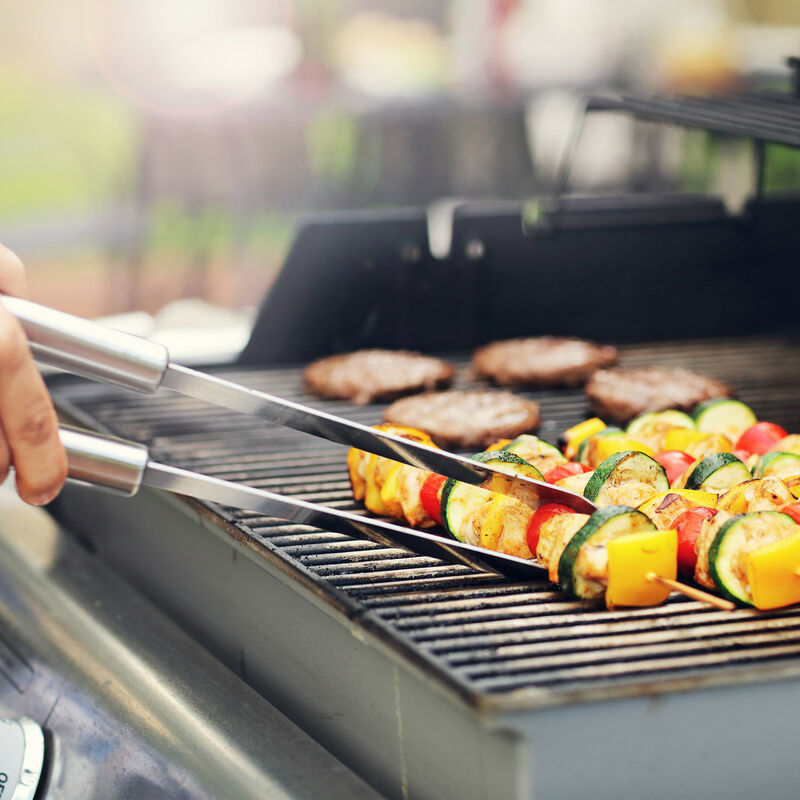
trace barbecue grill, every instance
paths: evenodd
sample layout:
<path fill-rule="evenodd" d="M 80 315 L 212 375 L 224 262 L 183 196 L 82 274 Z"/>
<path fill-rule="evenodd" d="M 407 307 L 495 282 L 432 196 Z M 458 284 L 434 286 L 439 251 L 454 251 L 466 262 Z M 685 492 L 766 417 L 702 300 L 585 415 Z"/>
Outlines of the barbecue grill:
<path fill-rule="evenodd" d="M 242 679 L 375 789 L 390 797 L 711 797 L 796 796 L 798 721 L 787 711 L 800 696 L 800 609 L 721 612 L 674 594 L 663 607 L 606 611 L 568 600 L 546 580 L 522 583 L 373 543 L 241 511 L 144 491 L 128 501 L 71 486 L 53 508 L 60 522 Z M 508 204 L 463 206 L 455 215 L 450 255 L 435 259 L 428 250 L 425 215 L 415 210 L 341 215 L 309 221 L 300 229 L 282 274 L 265 299 L 248 345 L 237 364 L 208 366 L 212 373 L 367 424 L 380 422 L 383 407 L 309 398 L 303 391 L 301 369 L 309 359 L 336 351 L 368 346 L 417 348 L 451 357 L 458 366 L 458 387 L 475 386 L 468 369 L 469 348 L 496 338 L 540 333 L 575 334 L 619 342 L 623 366 L 682 366 L 722 378 L 763 418 L 800 432 L 800 362 L 790 274 L 800 255 L 800 196 L 754 197 L 743 216 L 731 218 L 715 198 L 651 195 L 560 200 L 534 210 Z M 55 376 L 50 385 L 64 417 L 88 427 L 146 443 L 159 461 L 333 506 L 354 509 L 342 447 L 164 392 L 145 398 L 68 376 Z M 589 413 L 580 389 L 523 391 L 542 405 L 541 437 L 551 441 Z M 680 309 L 680 319 L 653 309 Z"/>

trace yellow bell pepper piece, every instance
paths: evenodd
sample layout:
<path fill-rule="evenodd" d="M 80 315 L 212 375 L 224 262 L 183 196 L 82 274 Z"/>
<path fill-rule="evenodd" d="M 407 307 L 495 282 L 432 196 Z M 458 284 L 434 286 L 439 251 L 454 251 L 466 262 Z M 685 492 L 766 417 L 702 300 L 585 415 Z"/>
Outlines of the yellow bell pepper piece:
<path fill-rule="evenodd" d="M 366 482 L 361 473 L 362 465 L 368 460 L 368 454 L 355 448 L 348 449 L 347 461 L 348 471 L 354 498 L 357 502 L 364 499 L 366 491 Z"/>
<path fill-rule="evenodd" d="M 480 545 L 485 548 L 496 551 L 499 538 L 503 529 L 503 518 L 505 511 L 505 502 L 508 499 L 501 495 L 495 495 L 490 502 L 489 506 L 480 528 Z"/>
<path fill-rule="evenodd" d="M 378 459 L 383 458 L 374 454 L 370 454 L 368 461 L 366 473 L 366 487 L 364 501 L 366 508 L 373 513 L 380 516 L 390 516 L 389 511 L 381 497 L 381 491 L 375 480 L 375 471 L 378 464 Z"/>
<path fill-rule="evenodd" d="M 642 452 L 652 457 L 655 453 L 650 447 L 630 437 L 612 434 L 602 437 L 591 445 L 596 447 L 595 454 L 595 460 L 600 463 L 610 456 L 617 452 L 633 450 Z"/>
<path fill-rule="evenodd" d="M 684 428 L 673 428 L 666 433 L 663 450 L 678 450 L 694 456 L 705 455 L 715 452 L 730 452 L 733 446 L 729 438 L 722 434 L 716 433 L 705 433 Z"/>
<path fill-rule="evenodd" d="M 782 607 L 800 602 L 800 531 L 785 539 L 772 543 L 750 553 L 745 557 L 747 573 L 753 604 L 759 609 L 766 610 Z"/>
<path fill-rule="evenodd" d="M 619 606 L 652 606 L 664 602 L 670 594 L 670 589 L 647 579 L 650 573 L 673 580 L 677 574 L 677 534 L 675 530 L 646 531 L 622 535 L 610 540 L 607 545 L 608 555 L 608 587 L 606 593 L 606 604 L 609 609 Z"/>
<path fill-rule="evenodd" d="M 501 450 L 513 440 L 505 438 L 507 439 L 501 439 L 495 442 L 486 448 L 486 452 Z"/>
<path fill-rule="evenodd" d="M 574 460 L 580 445 L 587 438 L 605 429 L 606 425 L 600 418 L 594 417 L 583 421 L 568 429 L 564 433 L 564 438 L 567 442 L 564 452 L 565 457 L 570 460 Z"/>
<path fill-rule="evenodd" d="M 380 490 L 380 497 L 390 516 L 394 518 L 403 520 L 405 517 L 399 497 L 399 477 L 403 465 L 398 463 L 390 471 L 383 486 Z"/>

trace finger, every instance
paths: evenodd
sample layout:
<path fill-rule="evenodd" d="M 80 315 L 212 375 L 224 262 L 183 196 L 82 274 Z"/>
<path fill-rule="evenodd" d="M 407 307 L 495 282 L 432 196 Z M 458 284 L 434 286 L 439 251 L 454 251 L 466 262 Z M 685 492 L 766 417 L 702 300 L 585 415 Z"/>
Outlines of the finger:
<path fill-rule="evenodd" d="M 0 417 L 15 470 L 18 492 L 24 501 L 40 506 L 53 499 L 62 486 L 67 474 L 67 460 L 58 435 L 58 420 L 42 378 L 32 360 L 26 339 L 19 322 L 0 306 Z"/>
<path fill-rule="evenodd" d="M 12 251 L 0 243 L 0 292 L 19 297 L 26 297 L 27 293 L 27 286 L 24 266 L 19 257 Z"/>
<path fill-rule="evenodd" d="M 11 462 L 10 457 L 10 451 L 5 437 L 6 436 L 0 425 L 0 483 L 4 482 L 9 472 Z"/>

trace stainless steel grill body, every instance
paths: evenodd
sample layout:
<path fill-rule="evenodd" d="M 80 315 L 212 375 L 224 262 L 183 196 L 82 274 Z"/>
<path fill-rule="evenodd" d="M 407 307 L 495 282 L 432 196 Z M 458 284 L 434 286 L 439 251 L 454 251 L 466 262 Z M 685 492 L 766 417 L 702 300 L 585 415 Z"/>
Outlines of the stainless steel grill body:
<path fill-rule="evenodd" d="M 766 613 L 743 610 L 720 612 L 676 596 L 658 609 L 604 611 L 567 600 L 546 581 L 524 584 L 295 524 L 149 493 L 127 501 L 72 488 L 58 504 L 56 513 L 178 622 L 282 710 L 385 794 L 398 797 L 574 797 L 590 788 L 595 797 L 750 797 L 768 787 L 775 798 L 796 796 L 798 721 L 783 710 L 800 697 L 800 611 L 795 608 Z M 165 393 L 145 399 L 67 378 L 52 387 L 63 410 L 79 422 L 148 444 L 158 460 L 330 505 L 353 507 L 342 448 Z M 623 364 L 680 364 L 730 381 L 760 416 L 800 432 L 800 368 L 794 341 L 764 336 L 623 347 Z M 379 421 L 382 409 L 312 399 L 302 394 L 299 369 L 224 370 L 226 377 L 370 424 Z M 588 413 L 580 391 L 530 392 L 542 405 L 542 436 L 552 439 Z"/>

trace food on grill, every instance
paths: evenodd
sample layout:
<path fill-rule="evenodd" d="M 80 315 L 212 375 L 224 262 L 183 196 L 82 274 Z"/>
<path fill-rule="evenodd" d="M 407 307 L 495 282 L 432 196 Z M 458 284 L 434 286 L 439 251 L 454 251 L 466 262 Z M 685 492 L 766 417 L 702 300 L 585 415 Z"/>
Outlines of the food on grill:
<path fill-rule="evenodd" d="M 646 444 L 653 450 L 659 450 L 663 445 L 663 439 L 666 433 L 672 430 L 688 429 L 694 430 L 696 426 L 692 418 L 684 412 L 672 409 L 656 412 L 648 412 L 635 417 L 628 425 L 626 430 L 629 435 L 639 441 Z"/>
<path fill-rule="evenodd" d="M 694 591 L 671 581 L 678 572 L 699 584 L 763 609 L 800 600 L 788 573 L 800 584 L 800 544 L 775 545 L 794 536 L 786 518 L 800 531 L 800 451 L 800 436 L 771 436 L 775 448 L 762 456 L 745 449 L 702 455 L 709 441 L 732 448 L 732 420 L 748 423 L 752 412 L 743 403 L 725 400 L 696 408 L 691 416 L 675 409 L 641 415 L 625 431 L 608 427 L 597 417 L 568 429 L 561 438 L 565 451 L 529 433 L 500 440 L 472 458 L 504 471 L 550 482 L 583 494 L 600 507 L 593 515 L 579 514 L 560 504 L 545 504 L 535 511 L 515 498 L 485 488 L 473 486 L 365 454 L 347 456 L 355 498 L 373 498 L 372 505 L 419 528 L 441 524 L 449 534 L 462 541 L 541 562 L 554 582 L 578 598 L 605 601 L 608 607 L 662 603 L 670 587 Z M 722 548 L 713 546 L 717 536 L 730 521 L 749 519 Z M 426 433 L 412 428 L 382 425 L 396 433 L 430 443 Z M 697 458 L 683 451 L 662 449 L 677 442 L 689 448 L 701 442 Z M 778 571 L 779 592 L 767 588 L 770 571 Z M 755 570 L 752 596 L 748 595 L 747 570 Z M 701 419 L 705 431 L 692 427 Z M 760 439 L 749 445 L 761 447 Z"/>
<path fill-rule="evenodd" d="M 684 511 L 672 520 L 671 526 L 676 530 L 678 541 L 678 548 L 677 555 L 679 575 L 690 580 L 694 578 L 697 560 L 696 543 L 701 533 L 704 522 L 714 517 L 717 512 L 713 507 L 705 506 L 699 506 Z"/>
<path fill-rule="evenodd" d="M 787 432 L 780 426 L 773 423 L 762 421 L 754 424 L 743 432 L 736 443 L 736 448 L 761 455 L 771 450 L 787 436 Z"/>
<path fill-rule="evenodd" d="M 677 518 L 688 510 L 706 506 L 717 506 L 717 495 L 711 492 L 684 489 L 680 490 L 671 489 L 651 496 L 637 507 L 648 516 L 658 529 L 669 529 L 673 527 Z"/>
<path fill-rule="evenodd" d="M 440 512 L 443 526 L 453 537 L 462 541 L 524 558 L 531 558 L 532 554 L 527 544 L 527 528 L 534 511 L 522 501 L 448 478 L 441 490 Z M 514 453 L 499 450 L 476 454 L 473 458 L 502 471 L 536 480 L 544 480 L 537 468 Z"/>
<path fill-rule="evenodd" d="M 719 496 L 716 507 L 729 513 L 736 514 L 766 510 L 778 510 L 794 501 L 794 497 L 786 484 L 781 479 L 773 477 L 747 480 L 734 486 Z"/>
<path fill-rule="evenodd" d="M 567 459 L 577 459 L 579 451 L 581 445 L 591 437 L 606 429 L 605 423 L 598 417 L 594 417 L 583 421 L 565 431 L 562 435 L 559 440 L 563 450 L 564 454 Z"/>
<path fill-rule="evenodd" d="M 685 479 L 678 480 L 685 488 L 719 492 L 726 490 L 750 478 L 751 474 L 746 465 L 731 452 L 716 452 L 704 457 L 699 457 L 685 472 Z"/>
<path fill-rule="evenodd" d="M 420 490 L 420 501 L 422 506 L 425 511 L 438 525 L 442 525 L 441 508 L 441 493 L 443 486 L 447 479 L 443 476 L 433 473 L 429 473 Z"/>
<path fill-rule="evenodd" d="M 609 506 L 595 512 L 568 541 L 558 561 L 558 582 L 561 589 L 572 596 L 583 599 L 595 600 L 604 598 L 608 577 L 608 542 L 615 537 L 646 530 L 655 530 L 655 526 L 645 514 L 625 506 Z"/>
<path fill-rule="evenodd" d="M 423 470 L 353 448 L 350 448 L 347 458 L 348 472 L 354 499 L 362 501 L 369 510 L 376 514 L 403 518 L 413 527 L 429 527 L 440 523 L 426 512 L 420 500 L 419 488 L 430 473 Z M 408 427 L 383 424 L 376 427 L 389 433 L 435 447 L 429 436 L 424 432 Z"/>
<path fill-rule="evenodd" d="M 384 422 L 419 428 L 427 432 L 439 446 L 452 449 L 475 448 L 484 448 L 499 438 L 512 438 L 535 429 L 539 423 L 539 404 L 504 391 L 472 390 L 467 391 L 451 390 L 451 391 L 427 393 L 398 400 L 385 409 Z"/>
<path fill-rule="evenodd" d="M 587 384 L 585 390 L 589 405 L 593 412 L 604 419 L 624 423 L 642 413 L 670 409 L 689 411 L 697 404 L 708 399 L 731 395 L 733 390 L 730 386 L 714 378 L 679 368 L 649 367 L 645 368 L 616 368 L 597 370 Z"/>
<path fill-rule="evenodd" d="M 616 348 L 608 345 L 601 345 L 581 339 L 549 337 L 530 337 L 494 342 L 478 349 L 473 355 L 472 368 L 475 375 L 505 386 L 578 386 L 584 383 L 597 369 L 615 364 L 619 358 Z"/>
<path fill-rule="evenodd" d="M 789 453 L 777 451 L 771 451 L 759 457 L 753 468 L 753 475 L 757 478 L 772 476 L 784 478 L 800 475 L 800 455 L 793 453 Z"/>
<path fill-rule="evenodd" d="M 730 599 L 766 609 L 800 601 L 800 578 L 793 569 L 787 569 L 786 564 L 800 564 L 800 526 L 788 515 L 775 511 L 760 511 L 732 517 L 721 525 L 710 544 L 708 554 L 709 573 L 716 587 Z"/>
<path fill-rule="evenodd" d="M 534 465 L 542 473 L 547 472 L 560 465 L 567 463 L 567 459 L 557 447 L 531 434 L 522 434 L 501 447 L 502 451 L 516 454 L 529 463 Z"/>
<path fill-rule="evenodd" d="M 734 443 L 745 431 L 758 421 L 751 408 L 744 403 L 738 400 L 730 398 L 714 398 L 698 404 L 692 412 L 692 417 L 698 431 L 705 433 L 721 433 Z"/>
<path fill-rule="evenodd" d="M 452 382 L 455 372 L 453 365 L 441 359 L 413 352 L 370 349 L 332 356 L 315 361 L 306 368 L 303 374 L 305 385 L 309 392 L 333 399 L 348 399 L 357 404 L 366 404 L 381 400 L 393 399 L 404 395 L 446 387 Z"/>
<path fill-rule="evenodd" d="M 583 495 L 600 507 L 618 505 L 637 506 L 652 495 L 669 489 L 669 484 L 663 467 L 651 457 L 639 451 L 632 450 L 617 452 L 608 457 L 595 469 L 584 490 Z"/>
<path fill-rule="evenodd" d="M 663 450 L 654 454 L 654 458 L 664 467 L 669 482 L 671 486 L 685 473 L 688 468 L 695 460 L 691 455 L 682 451 L 674 450 Z"/>

